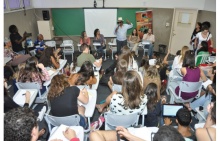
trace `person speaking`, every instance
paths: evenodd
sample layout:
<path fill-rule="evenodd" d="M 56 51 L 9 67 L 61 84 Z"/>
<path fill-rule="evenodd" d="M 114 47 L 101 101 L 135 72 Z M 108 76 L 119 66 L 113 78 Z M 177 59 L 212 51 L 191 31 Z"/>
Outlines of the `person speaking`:
<path fill-rule="evenodd" d="M 121 48 L 126 45 L 127 45 L 127 39 L 126 34 L 127 36 L 127 30 L 133 27 L 133 25 L 127 18 L 126 21 L 127 24 L 122 23 L 124 22 L 121 16 L 120 18 L 119 16 L 117 24 L 115 28 L 114 33 L 116 35 L 117 41 L 116 39 L 117 45 L 117 51 L 118 55 L 121 54 Z"/>

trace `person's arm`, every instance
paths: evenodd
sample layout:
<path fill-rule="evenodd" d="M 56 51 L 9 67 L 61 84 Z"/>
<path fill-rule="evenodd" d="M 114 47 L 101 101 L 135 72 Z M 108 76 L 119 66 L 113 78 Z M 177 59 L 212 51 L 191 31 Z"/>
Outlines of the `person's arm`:
<path fill-rule="evenodd" d="M 211 37 L 210 40 L 211 44 L 210 47 L 213 47 L 213 41 Z"/>
<path fill-rule="evenodd" d="M 204 73 L 202 69 L 200 69 L 200 76 L 203 82 L 207 81 L 207 78 Z"/>
<path fill-rule="evenodd" d="M 116 132 L 118 132 L 118 133 L 121 137 L 125 137 L 127 140 L 132 141 L 147 141 L 140 138 L 129 133 L 129 131 L 125 128 L 121 126 L 117 126 L 119 127 L 116 127 Z"/>
<path fill-rule="evenodd" d="M 154 44 L 155 40 L 155 35 L 151 34 L 153 35 L 152 38 L 152 44 Z"/>
<path fill-rule="evenodd" d="M 133 24 L 127 19 L 126 18 L 126 22 L 128 25 L 128 29 L 132 28 L 133 26 Z"/>
<path fill-rule="evenodd" d="M 215 125 L 214 124 L 211 118 L 211 111 L 214 105 L 214 104 L 212 101 L 209 105 L 208 103 L 207 110 L 208 114 L 205 124 L 203 128 L 207 128 L 213 126 L 211 125 Z"/>
<path fill-rule="evenodd" d="M 26 33 L 24 33 L 22 38 L 19 40 L 15 40 L 15 43 L 19 44 L 23 42 L 25 39 L 26 41 Z M 19 34 L 19 36 L 20 36 L 20 35 Z"/>
<path fill-rule="evenodd" d="M 80 89 L 79 97 L 78 95 L 78 100 L 84 104 L 87 104 L 89 100 L 88 92 L 85 88 L 81 90 Z"/>
<path fill-rule="evenodd" d="M 140 42 L 140 38 L 138 33 L 138 38 L 137 43 L 139 43 Z"/>
<path fill-rule="evenodd" d="M 80 38 L 80 42 L 81 46 L 83 44 L 83 40 L 84 39 Z"/>
<path fill-rule="evenodd" d="M 131 36 L 133 35 L 130 35 L 128 39 L 128 41 L 132 42 L 131 41 Z"/>
<path fill-rule="evenodd" d="M 101 67 L 102 65 L 102 58 L 98 59 L 100 60 L 94 62 L 93 64 L 97 67 Z"/>
<path fill-rule="evenodd" d="M 115 28 L 114 33 L 115 36 L 117 32 L 119 27 L 119 23 Z"/>
<path fill-rule="evenodd" d="M 187 72 L 185 67 L 184 67 L 180 69 L 181 74 L 184 76 L 185 76 Z"/>
<path fill-rule="evenodd" d="M 59 59 L 55 59 L 52 55 L 50 58 L 51 58 L 51 61 L 53 65 L 54 65 L 57 70 L 60 66 L 59 62 L 56 60 L 59 60 L 60 57 L 57 58 Z"/>
<path fill-rule="evenodd" d="M 166 55 L 164 58 L 162 63 L 167 64 L 168 64 L 168 63 L 167 59 L 170 53 L 170 49 L 169 47 Z"/>
<path fill-rule="evenodd" d="M 70 141 L 80 141 L 79 138 L 78 139 L 74 130 L 69 128 L 65 128 L 67 129 L 64 131 L 63 130 L 63 134 L 65 137 L 66 138 Z"/>
<path fill-rule="evenodd" d="M 197 32 L 194 42 L 194 47 L 197 48 L 198 44 L 197 46 L 199 38 L 199 34 Z"/>
<path fill-rule="evenodd" d="M 42 70 L 42 74 L 40 76 L 42 81 L 46 81 L 50 80 L 50 77 L 48 72 L 42 63 L 38 63 L 40 64 L 36 64 L 38 65 L 36 66 Z"/>
<path fill-rule="evenodd" d="M 147 38 L 147 34 L 144 34 L 142 40 L 145 40 Z"/>
<path fill-rule="evenodd" d="M 90 41 L 90 37 L 87 37 L 88 43 L 89 46 L 91 42 Z"/>

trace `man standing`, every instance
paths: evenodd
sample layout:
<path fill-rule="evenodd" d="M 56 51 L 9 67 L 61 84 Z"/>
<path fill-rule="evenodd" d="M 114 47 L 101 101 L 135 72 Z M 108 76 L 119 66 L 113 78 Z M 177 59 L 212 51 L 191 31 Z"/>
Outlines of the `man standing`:
<path fill-rule="evenodd" d="M 152 44 L 148 44 L 143 47 L 147 49 L 148 49 L 148 55 L 149 59 L 152 59 L 153 51 L 153 45 L 155 41 L 155 37 L 152 33 L 152 29 L 150 28 L 149 28 L 147 33 L 143 35 L 143 37 L 142 41 L 150 41 L 151 43 Z"/>
<path fill-rule="evenodd" d="M 127 39 L 126 34 L 127 36 L 127 30 L 133 27 L 133 25 L 130 21 L 126 20 L 126 23 L 128 24 L 123 24 L 123 20 L 122 17 L 119 17 L 118 20 L 116 28 L 115 26 L 114 34 L 116 35 L 117 41 L 117 51 L 118 55 L 121 54 L 121 48 L 126 45 L 127 45 Z"/>

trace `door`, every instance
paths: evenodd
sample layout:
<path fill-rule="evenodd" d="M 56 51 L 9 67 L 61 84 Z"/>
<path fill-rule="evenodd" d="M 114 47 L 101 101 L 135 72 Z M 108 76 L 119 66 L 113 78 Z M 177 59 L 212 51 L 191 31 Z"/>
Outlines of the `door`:
<path fill-rule="evenodd" d="M 197 18 L 198 10 L 194 9 L 185 9 L 175 8 L 174 10 L 172 26 L 171 31 L 170 37 L 169 46 L 171 49 L 171 54 L 176 54 L 176 52 L 182 48 L 184 46 L 188 46 L 191 48 L 189 44 L 191 36 L 195 27 Z"/>

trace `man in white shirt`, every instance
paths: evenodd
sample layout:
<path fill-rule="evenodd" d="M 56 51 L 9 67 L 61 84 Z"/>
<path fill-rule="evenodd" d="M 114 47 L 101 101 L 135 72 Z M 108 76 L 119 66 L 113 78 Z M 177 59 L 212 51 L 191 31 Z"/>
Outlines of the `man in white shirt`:
<path fill-rule="evenodd" d="M 152 33 L 152 29 L 150 28 L 149 28 L 147 33 L 143 35 L 143 37 L 142 41 L 146 41 L 146 40 L 151 42 L 151 44 L 148 44 L 143 47 L 147 49 L 148 49 L 148 55 L 149 59 L 152 59 L 153 51 L 153 45 L 155 41 L 155 37 Z"/>
<path fill-rule="evenodd" d="M 123 20 L 122 17 L 119 17 L 118 20 L 116 28 L 115 26 L 114 34 L 116 35 L 117 41 L 116 39 L 117 43 L 117 51 L 118 55 L 121 54 L 121 48 L 126 45 L 127 45 L 127 35 L 126 37 L 127 33 L 127 30 L 133 27 L 133 25 L 130 21 L 126 20 L 126 23 L 128 24 L 123 24 Z"/>

